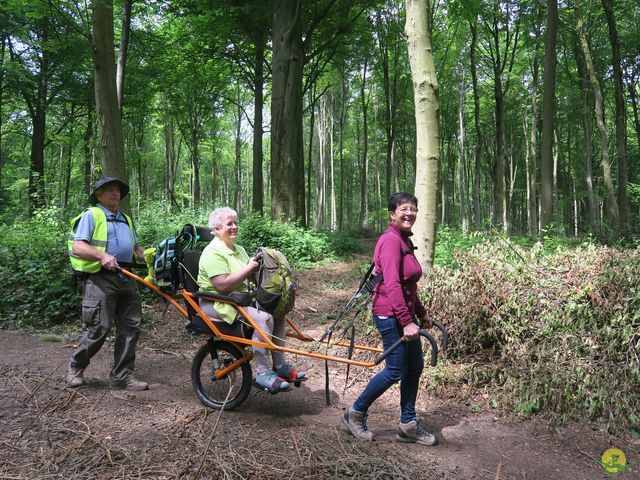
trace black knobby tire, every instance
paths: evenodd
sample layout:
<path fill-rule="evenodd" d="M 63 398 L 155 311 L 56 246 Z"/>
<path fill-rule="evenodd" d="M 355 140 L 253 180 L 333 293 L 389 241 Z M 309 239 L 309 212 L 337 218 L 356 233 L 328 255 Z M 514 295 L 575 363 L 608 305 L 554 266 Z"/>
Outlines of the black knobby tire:
<path fill-rule="evenodd" d="M 220 369 L 243 357 L 242 353 L 233 345 L 225 341 L 209 341 L 198 350 L 192 362 L 191 371 L 192 384 L 199 400 L 206 406 L 214 409 L 221 410 L 224 404 L 224 410 L 231 410 L 241 405 L 249 395 L 252 384 L 252 373 L 250 363 L 247 361 L 224 377 L 216 380 L 214 373 L 214 360 L 216 356 Z M 225 403 L 229 390 L 233 385 L 233 389 L 225 405 Z"/>

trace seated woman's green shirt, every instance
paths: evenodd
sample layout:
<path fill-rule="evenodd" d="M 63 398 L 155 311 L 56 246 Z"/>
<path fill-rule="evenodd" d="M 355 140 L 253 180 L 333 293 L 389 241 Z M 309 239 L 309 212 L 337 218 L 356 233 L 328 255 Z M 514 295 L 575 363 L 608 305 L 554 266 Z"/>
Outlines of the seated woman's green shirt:
<path fill-rule="evenodd" d="M 197 282 L 201 291 L 216 293 L 221 294 L 212 283 L 211 278 L 219 275 L 235 273 L 243 269 L 249 263 L 249 257 L 244 248 L 236 244 L 235 251 L 230 250 L 223 241 L 216 237 L 206 246 L 202 253 L 199 263 L 199 270 Z M 230 324 L 234 323 L 237 312 L 232 305 L 220 302 L 215 302 L 214 307 L 221 319 Z M 247 292 L 247 285 L 244 281 L 234 291 Z"/>

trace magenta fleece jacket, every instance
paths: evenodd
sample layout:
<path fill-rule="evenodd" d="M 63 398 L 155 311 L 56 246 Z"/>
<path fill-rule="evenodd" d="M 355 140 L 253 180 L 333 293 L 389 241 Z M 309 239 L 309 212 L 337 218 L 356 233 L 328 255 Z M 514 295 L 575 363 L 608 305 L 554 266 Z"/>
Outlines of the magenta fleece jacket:
<path fill-rule="evenodd" d="M 426 314 L 425 309 L 417 297 L 417 284 L 422 275 L 422 269 L 413 252 L 413 246 L 408 234 L 401 231 L 395 223 L 390 223 L 389 226 L 379 238 L 374 253 L 375 272 L 382 272 L 383 280 L 374 287 L 373 303 L 372 310 L 374 315 L 379 316 L 395 317 L 403 327 L 412 322 L 414 314 L 420 319 Z"/>

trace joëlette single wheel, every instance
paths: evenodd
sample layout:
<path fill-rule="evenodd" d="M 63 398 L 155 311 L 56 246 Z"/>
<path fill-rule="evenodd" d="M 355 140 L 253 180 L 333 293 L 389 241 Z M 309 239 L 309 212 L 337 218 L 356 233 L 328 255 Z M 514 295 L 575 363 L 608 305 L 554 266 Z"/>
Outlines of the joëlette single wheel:
<path fill-rule="evenodd" d="M 197 396 L 205 406 L 218 410 L 222 409 L 231 410 L 241 405 L 246 399 L 250 391 L 252 383 L 252 373 L 250 363 L 246 362 L 220 379 L 216 379 L 215 374 L 216 370 L 226 367 L 242 357 L 242 353 L 234 346 L 228 342 L 217 340 L 210 340 L 198 350 L 192 362 L 191 373 L 192 383 Z M 232 390 L 225 405 L 225 403 L 230 387 Z"/>

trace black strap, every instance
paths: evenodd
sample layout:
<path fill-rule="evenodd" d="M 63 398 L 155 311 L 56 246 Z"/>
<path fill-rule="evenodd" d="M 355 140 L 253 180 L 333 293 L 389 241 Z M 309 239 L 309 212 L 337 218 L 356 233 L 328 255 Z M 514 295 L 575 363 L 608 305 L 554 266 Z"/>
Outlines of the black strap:
<path fill-rule="evenodd" d="M 108 216 L 106 220 L 107 222 L 112 223 L 123 223 L 127 225 L 128 225 L 126 218 L 122 218 L 114 216 Z"/>

